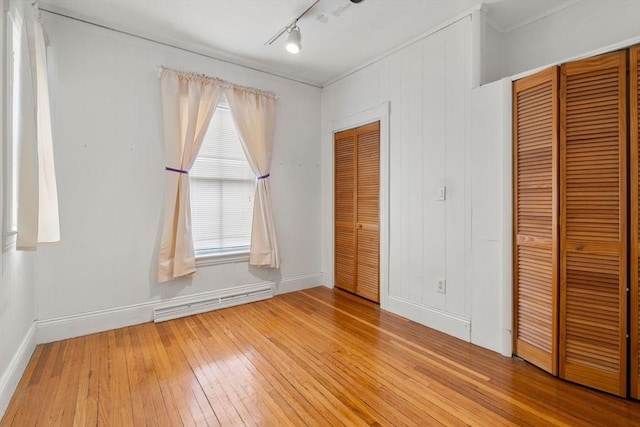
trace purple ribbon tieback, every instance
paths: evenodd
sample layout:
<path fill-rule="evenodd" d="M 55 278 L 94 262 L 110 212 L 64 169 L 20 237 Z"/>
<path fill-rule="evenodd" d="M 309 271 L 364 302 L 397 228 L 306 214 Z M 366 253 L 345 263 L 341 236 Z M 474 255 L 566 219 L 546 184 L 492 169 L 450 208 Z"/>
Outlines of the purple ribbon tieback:
<path fill-rule="evenodd" d="M 188 171 L 177 169 L 169 167 L 165 167 L 166 170 L 183 174 L 188 174 Z"/>
<path fill-rule="evenodd" d="M 257 180 L 260 180 L 268 178 L 270 175 L 271 174 L 267 174 L 262 176 L 257 177 Z"/>

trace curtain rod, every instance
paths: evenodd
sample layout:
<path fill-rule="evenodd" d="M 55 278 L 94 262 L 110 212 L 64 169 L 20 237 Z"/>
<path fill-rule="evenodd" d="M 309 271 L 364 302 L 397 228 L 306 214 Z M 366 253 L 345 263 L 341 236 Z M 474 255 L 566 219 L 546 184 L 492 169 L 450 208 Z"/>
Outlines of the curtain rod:
<path fill-rule="evenodd" d="M 217 77 L 209 76 L 205 74 L 192 72 L 184 72 L 168 68 L 160 65 L 161 66 L 156 66 L 157 77 L 160 79 L 165 72 L 174 73 L 181 77 L 188 79 L 201 80 L 217 84 L 224 88 L 237 89 L 260 95 L 262 95 L 276 99 L 280 97 L 275 93 L 271 91 L 267 91 L 251 87 L 239 85 Z"/>

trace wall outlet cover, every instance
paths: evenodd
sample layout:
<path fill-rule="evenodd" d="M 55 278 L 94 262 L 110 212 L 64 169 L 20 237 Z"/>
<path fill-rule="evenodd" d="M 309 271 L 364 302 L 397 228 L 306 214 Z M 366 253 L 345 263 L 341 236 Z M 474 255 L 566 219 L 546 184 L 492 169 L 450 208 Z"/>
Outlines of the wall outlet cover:
<path fill-rule="evenodd" d="M 437 292 L 442 294 L 446 294 L 446 279 L 439 278 L 441 279 L 437 279 Z"/>

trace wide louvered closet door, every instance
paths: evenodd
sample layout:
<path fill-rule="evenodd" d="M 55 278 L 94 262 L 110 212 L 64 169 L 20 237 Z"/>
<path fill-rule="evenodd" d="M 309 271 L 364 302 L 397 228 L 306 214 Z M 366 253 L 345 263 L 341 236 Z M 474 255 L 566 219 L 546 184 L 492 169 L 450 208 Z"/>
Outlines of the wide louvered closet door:
<path fill-rule="evenodd" d="M 627 254 L 626 93 L 626 52 L 619 52 L 566 64 L 561 67 L 561 212 L 560 377 L 619 395 L 626 395 Z"/>
<path fill-rule="evenodd" d="M 640 400 L 640 270 L 640 182 L 639 178 L 640 164 L 639 147 L 640 139 L 640 46 L 630 49 L 630 112 L 631 158 L 630 162 L 631 168 L 631 230 L 630 234 L 631 238 L 630 287 L 631 309 L 630 324 L 631 328 L 630 355 L 630 383 L 632 396 Z"/>
<path fill-rule="evenodd" d="M 557 234 L 558 138 L 558 68 L 554 67 L 535 75 L 514 82 L 514 296 L 514 354 L 553 374 L 557 374 L 557 288 L 558 238 Z"/>
<path fill-rule="evenodd" d="M 379 184 L 380 145 L 379 130 L 379 121 L 358 129 L 356 138 L 357 164 L 357 264 L 357 279 L 356 294 L 379 303 Z"/>
<path fill-rule="evenodd" d="M 335 190 L 334 194 L 335 200 L 335 211 L 334 215 L 335 231 L 335 282 L 336 286 L 354 293 L 356 289 L 355 246 L 355 206 L 356 202 L 355 181 L 356 176 L 355 165 L 355 133 L 353 129 L 335 134 L 334 139 L 335 171 Z"/>
<path fill-rule="evenodd" d="M 334 137 L 335 153 L 335 282 L 336 286 L 379 303 L 379 176 L 380 152 L 379 121 L 371 124 L 336 133 Z"/>

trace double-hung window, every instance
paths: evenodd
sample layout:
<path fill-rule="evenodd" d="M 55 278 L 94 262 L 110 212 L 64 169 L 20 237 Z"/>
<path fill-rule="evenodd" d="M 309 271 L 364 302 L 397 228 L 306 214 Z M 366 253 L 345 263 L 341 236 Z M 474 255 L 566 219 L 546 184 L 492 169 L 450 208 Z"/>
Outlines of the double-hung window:
<path fill-rule="evenodd" d="M 255 176 L 249 166 L 233 123 L 230 111 L 223 96 L 214 113 L 197 158 L 189 173 L 192 221 L 192 232 L 196 257 L 248 253 L 250 244 L 255 188 Z"/>

